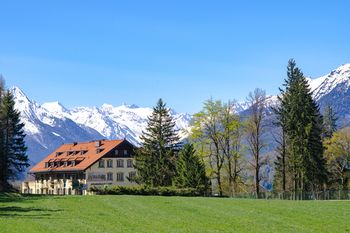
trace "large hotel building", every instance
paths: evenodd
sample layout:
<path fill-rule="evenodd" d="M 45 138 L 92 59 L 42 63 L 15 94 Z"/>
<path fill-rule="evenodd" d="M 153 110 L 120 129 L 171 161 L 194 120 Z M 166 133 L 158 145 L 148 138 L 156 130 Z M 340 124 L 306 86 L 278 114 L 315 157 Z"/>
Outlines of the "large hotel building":
<path fill-rule="evenodd" d="M 33 179 L 22 182 L 21 193 L 42 194 L 69 195 L 88 194 L 89 187 L 93 186 L 116 185 L 136 185 L 130 179 L 136 175 L 136 171 L 133 166 L 133 162 L 134 146 L 126 140 L 98 140 L 98 141 L 68 144 L 64 144 L 33 167 L 29 172 Z"/>

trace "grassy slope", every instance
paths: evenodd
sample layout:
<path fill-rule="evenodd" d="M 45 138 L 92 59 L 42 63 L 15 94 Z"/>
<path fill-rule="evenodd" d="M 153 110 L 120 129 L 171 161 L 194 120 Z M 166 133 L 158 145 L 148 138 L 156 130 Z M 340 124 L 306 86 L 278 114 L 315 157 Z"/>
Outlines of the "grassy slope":
<path fill-rule="evenodd" d="M 304 201 L 296 202 L 292 201 L 231 199 L 205 198 L 125 196 L 93 196 L 29 197 L 8 197 L 0 196 L 0 232 L 350 232 L 350 201 Z"/>

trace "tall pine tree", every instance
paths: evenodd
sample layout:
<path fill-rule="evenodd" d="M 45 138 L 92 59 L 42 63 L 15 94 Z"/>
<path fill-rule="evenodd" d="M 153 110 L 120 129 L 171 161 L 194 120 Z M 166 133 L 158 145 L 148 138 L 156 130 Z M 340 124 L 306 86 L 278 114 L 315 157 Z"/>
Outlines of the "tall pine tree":
<path fill-rule="evenodd" d="M 285 144 L 286 148 L 284 160 L 284 167 L 288 170 L 289 180 L 293 181 L 290 189 L 296 193 L 299 191 L 314 190 L 322 185 L 326 179 L 326 175 L 325 163 L 323 157 L 322 134 L 322 118 L 319 112 L 319 107 L 313 99 L 308 83 L 300 69 L 298 69 L 294 60 L 290 60 L 287 69 L 287 78 L 284 84 L 285 89 L 281 90 L 281 94 L 279 98 L 280 104 L 276 112 L 277 116 L 277 124 L 281 127 L 285 137 Z M 283 164 L 282 161 L 283 157 L 280 157 L 276 168 L 281 170 Z M 282 174 L 280 171 L 275 174 Z M 284 175 L 287 175 L 286 170 Z"/>
<path fill-rule="evenodd" d="M 159 99 L 156 106 L 153 109 L 153 113 L 148 119 L 148 123 L 146 129 L 142 134 L 141 138 L 143 146 L 137 151 L 135 158 L 135 167 L 137 170 L 137 174 L 136 181 L 148 185 L 155 187 L 162 186 L 168 186 L 172 185 L 172 182 L 175 175 L 177 157 L 174 149 L 175 143 L 177 143 L 179 139 L 175 127 L 175 123 L 168 109 L 162 99 Z"/>
<path fill-rule="evenodd" d="M 179 159 L 176 166 L 176 171 L 175 186 L 182 188 L 195 188 L 201 190 L 207 189 L 208 183 L 208 179 L 206 176 L 205 166 L 203 162 L 200 157 L 196 155 L 196 152 L 192 144 L 185 144 L 185 145 L 179 154 Z"/>
<path fill-rule="evenodd" d="M 329 105 L 328 105 L 324 108 L 323 115 L 323 129 L 324 127 L 323 136 L 325 138 L 331 138 L 334 132 L 336 132 L 337 128 L 336 122 L 337 120 L 336 114 L 334 112 L 331 106 Z"/>
<path fill-rule="evenodd" d="M 27 148 L 26 148 L 24 139 L 25 137 L 24 128 L 24 124 L 20 120 L 20 114 L 15 108 L 15 104 L 13 95 L 8 91 L 1 95 L 0 114 L 0 167 L 0 191 L 6 190 L 10 187 L 8 183 L 8 179 L 16 178 L 17 173 L 24 171 L 25 168 L 29 166 L 28 159 L 26 152 Z"/>

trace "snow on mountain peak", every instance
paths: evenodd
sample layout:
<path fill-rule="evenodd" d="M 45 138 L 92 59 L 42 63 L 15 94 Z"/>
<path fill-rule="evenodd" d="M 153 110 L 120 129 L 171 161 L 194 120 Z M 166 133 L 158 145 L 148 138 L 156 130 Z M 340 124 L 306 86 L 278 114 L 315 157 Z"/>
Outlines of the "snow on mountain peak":
<path fill-rule="evenodd" d="M 24 107 L 24 105 L 28 105 L 28 103 L 32 102 L 29 99 L 19 87 L 15 86 L 9 89 L 10 91 L 13 95 L 17 104 L 17 107 Z"/>
<path fill-rule="evenodd" d="M 27 97 L 24 93 L 19 87 L 15 86 L 14 86 L 10 88 L 10 93 L 11 91 L 13 95 L 17 97 L 23 97 L 27 98 Z"/>
<path fill-rule="evenodd" d="M 77 107 L 73 109 L 67 109 L 58 101 L 45 103 L 40 105 L 33 101 L 30 101 L 23 92 L 19 88 L 15 87 L 12 92 L 14 93 L 16 104 L 16 108 L 20 110 L 22 119 L 24 121 L 27 128 L 27 133 L 32 135 L 36 134 L 40 134 L 40 128 L 34 127 L 40 123 L 53 128 L 62 126 L 62 121 L 70 121 L 85 129 L 95 130 L 101 135 L 109 139 L 122 138 L 126 138 L 131 142 L 135 144 L 140 144 L 140 139 L 139 137 L 146 126 L 148 117 L 152 112 L 152 108 L 139 107 L 136 105 L 129 105 L 125 104 L 118 106 L 114 106 L 110 104 L 104 104 L 100 107 Z M 177 128 L 181 129 L 189 127 L 189 122 L 192 117 L 188 114 L 178 114 L 172 110 L 171 112 L 176 122 Z M 57 132 L 48 132 L 56 136 Z M 181 135 L 182 138 L 188 135 Z"/>
<path fill-rule="evenodd" d="M 349 73 L 350 71 L 350 63 L 346 63 L 342 65 L 336 69 L 337 71 L 341 72 L 345 72 Z"/>
<path fill-rule="evenodd" d="M 49 112 L 56 113 L 61 113 L 69 111 L 60 103 L 61 102 L 55 101 L 53 102 L 48 102 L 41 105 L 41 107 L 42 107 L 49 111 Z"/>
<path fill-rule="evenodd" d="M 344 84 L 346 88 L 347 87 L 350 87 L 350 63 L 347 63 L 342 65 L 328 74 L 319 78 L 310 80 L 310 87 L 313 92 L 314 96 L 315 99 L 318 100 L 329 93 L 340 84 Z"/>

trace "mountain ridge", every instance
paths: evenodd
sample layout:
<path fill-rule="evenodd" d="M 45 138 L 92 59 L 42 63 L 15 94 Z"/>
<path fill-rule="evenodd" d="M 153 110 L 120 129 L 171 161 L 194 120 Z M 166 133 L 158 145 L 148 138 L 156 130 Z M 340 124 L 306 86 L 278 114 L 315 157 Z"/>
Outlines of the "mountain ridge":
<path fill-rule="evenodd" d="M 63 143 L 69 143 L 75 141 L 89 141 L 99 139 L 108 139 L 125 138 L 135 145 L 140 145 L 141 142 L 139 137 L 147 124 L 147 118 L 152 112 L 152 108 L 143 108 L 136 105 L 126 105 L 114 106 L 110 104 L 104 104 L 100 107 L 77 107 L 69 109 L 64 106 L 58 101 L 44 103 L 40 105 L 33 100 L 29 99 L 25 93 L 18 87 L 13 87 L 10 89 L 13 94 L 15 99 L 15 108 L 21 112 L 21 119 L 25 124 L 26 141 L 28 146 L 28 152 L 30 159 L 33 163 L 40 161 L 46 155 Z M 173 109 L 170 112 L 176 122 L 176 126 L 182 139 L 186 137 L 191 115 L 186 113 L 176 113 Z"/>
<path fill-rule="evenodd" d="M 77 107 L 70 109 L 67 108 L 58 101 L 43 103 L 41 105 L 34 101 L 29 99 L 19 87 L 13 87 L 11 90 L 15 98 L 16 107 L 21 113 L 21 118 L 25 125 L 26 139 L 29 150 L 28 153 L 32 161 L 36 162 L 55 149 L 62 143 L 69 143 L 75 141 L 88 141 L 105 138 L 106 139 L 125 138 L 137 146 L 141 144 L 139 137 L 147 124 L 147 117 L 152 113 L 152 108 L 123 104 L 119 106 L 114 106 L 110 104 L 103 104 L 99 107 Z M 350 63 L 346 63 L 335 69 L 325 75 L 315 79 L 307 78 L 315 99 L 322 110 L 327 105 L 331 105 L 335 111 L 338 117 L 338 126 L 343 127 L 349 125 L 350 119 Z M 179 131 L 182 139 L 187 137 L 192 117 L 189 113 L 177 113 L 171 109 L 170 112 L 176 122 L 176 127 Z M 268 96 L 268 106 L 270 107 L 277 104 L 277 96 Z M 241 113 L 247 110 L 248 106 L 247 102 L 241 102 L 237 111 Z"/>

